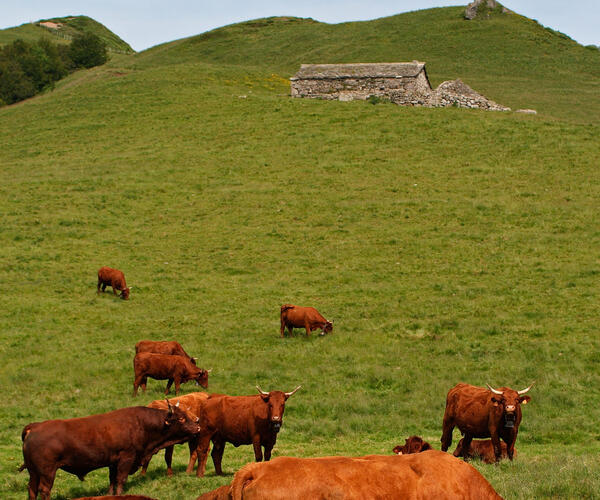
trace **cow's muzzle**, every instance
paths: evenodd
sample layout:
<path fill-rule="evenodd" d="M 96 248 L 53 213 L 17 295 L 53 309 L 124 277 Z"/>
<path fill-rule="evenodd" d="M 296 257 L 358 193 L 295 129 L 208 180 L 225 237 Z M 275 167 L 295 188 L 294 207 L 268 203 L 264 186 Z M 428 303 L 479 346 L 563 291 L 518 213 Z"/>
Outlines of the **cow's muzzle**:
<path fill-rule="evenodd" d="M 512 428 L 515 426 L 516 418 L 516 414 L 514 413 L 506 413 L 504 418 L 505 422 L 505 427 L 508 428 Z"/>
<path fill-rule="evenodd" d="M 272 420 L 271 421 L 271 426 L 274 432 L 277 433 L 280 431 L 282 424 L 282 423 L 281 419 L 274 419 Z"/>

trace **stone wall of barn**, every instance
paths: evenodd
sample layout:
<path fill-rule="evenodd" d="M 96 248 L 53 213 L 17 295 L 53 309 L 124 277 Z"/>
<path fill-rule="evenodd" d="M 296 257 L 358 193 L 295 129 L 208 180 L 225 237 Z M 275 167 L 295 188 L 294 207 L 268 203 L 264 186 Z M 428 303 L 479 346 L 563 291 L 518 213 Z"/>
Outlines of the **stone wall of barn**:
<path fill-rule="evenodd" d="M 494 102 L 481 95 L 459 80 L 444 82 L 433 91 L 423 70 L 415 77 L 383 78 L 328 78 L 291 80 L 291 97 L 304 97 L 343 101 L 364 100 L 372 96 L 388 99 L 394 103 L 407 106 L 444 107 L 455 107 L 501 111 L 511 110 Z"/>
<path fill-rule="evenodd" d="M 300 79 L 291 81 L 291 97 L 304 97 L 346 101 L 355 100 L 364 100 L 373 95 L 404 103 L 407 103 L 417 98 L 423 99 L 426 94 L 432 91 L 424 72 L 420 72 L 416 77 L 394 77 L 340 78 Z"/>

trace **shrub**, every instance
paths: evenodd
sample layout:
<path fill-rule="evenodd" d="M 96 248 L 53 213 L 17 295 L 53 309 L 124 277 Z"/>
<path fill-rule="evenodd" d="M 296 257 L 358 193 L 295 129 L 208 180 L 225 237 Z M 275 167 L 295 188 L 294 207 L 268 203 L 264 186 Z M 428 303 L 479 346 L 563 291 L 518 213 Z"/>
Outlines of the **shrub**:
<path fill-rule="evenodd" d="M 108 59 L 108 55 L 106 43 L 96 35 L 88 33 L 75 37 L 71 43 L 68 54 L 76 67 L 90 68 L 96 66 L 104 64 Z"/>

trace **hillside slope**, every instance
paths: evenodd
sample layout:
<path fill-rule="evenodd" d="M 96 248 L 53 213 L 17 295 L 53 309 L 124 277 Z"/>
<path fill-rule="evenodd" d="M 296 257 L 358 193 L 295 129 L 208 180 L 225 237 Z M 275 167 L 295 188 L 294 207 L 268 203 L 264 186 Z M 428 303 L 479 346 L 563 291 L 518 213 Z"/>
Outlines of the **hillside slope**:
<path fill-rule="evenodd" d="M 106 42 L 108 49 L 113 52 L 130 53 L 134 52 L 130 45 L 102 24 L 87 16 L 68 16 L 41 20 L 34 23 L 27 23 L 16 27 L 0 30 L 0 45 L 6 44 L 18 39 L 23 39 L 29 41 L 35 41 L 42 37 L 47 37 L 57 43 L 69 43 L 72 38 L 80 34 L 88 33 L 92 33 L 96 35 Z M 56 29 L 49 29 L 39 24 L 43 22 L 50 22 L 61 26 Z"/>
<path fill-rule="evenodd" d="M 181 64 L 198 61 L 261 68 L 289 77 L 297 71 L 301 63 L 386 62 L 419 60 L 427 62 L 427 70 L 433 86 L 450 79 L 460 78 L 474 88 L 495 101 L 514 108 L 534 108 L 547 115 L 586 121 L 600 121 L 600 50 L 583 47 L 564 35 L 543 27 L 534 21 L 514 13 L 495 15 L 489 19 L 466 21 L 463 17 L 464 8 L 457 7 L 422 10 L 370 21 L 329 25 L 309 19 L 289 18 L 268 18 L 227 26 L 193 37 L 158 46 L 137 55 L 137 64 L 150 65 Z"/>

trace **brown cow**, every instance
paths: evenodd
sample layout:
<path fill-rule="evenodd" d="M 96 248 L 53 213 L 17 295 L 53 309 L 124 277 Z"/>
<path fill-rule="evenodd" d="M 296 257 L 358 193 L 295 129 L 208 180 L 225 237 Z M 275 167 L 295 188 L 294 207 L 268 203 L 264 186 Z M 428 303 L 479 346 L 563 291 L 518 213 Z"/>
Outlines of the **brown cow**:
<path fill-rule="evenodd" d="M 113 290 L 114 295 L 117 295 L 117 291 L 121 292 L 120 297 L 125 300 L 129 298 L 131 287 L 127 287 L 124 275 L 122 271 L 105 266 L 98 269 L 98 276 L 97 293 L 100 293 L 100 288 L 104 292 L 107 286 L 111 286 Z"/>
<path fill-rule="evenodd" d="M 177 355 L 188 358 L 192 364 L 196 365 L 197 358 L 192 357 L 187 354 L 179 343 L 175 341 L 157 341 L 143 340 L 136 343 L 135 347 L 136 351 L 136 354 L 143 352 L 147 352 L 160 354 Z"/>
<path fill-rule="evenodd" d="M 196 392 L 174 398 L 169 399 L 171 404 L 180 404 L 180 407 L 186 411 L 196 419 L 201 413 L 202 404 L 210 395 L 204 392 Z M 165 461 L 167 465 L 167 476 L 173 476 L 172 465 L 172 459 L 174 446 L 165 447 Z M 148 407 L 162 409 L 166 409 L 168 403 L 164 400 L 155 400 L 148 405 Z M 191 456 L 196 448 L 197 444 L 196 440 L 192 439 L 188 442 Z M 150 456 L 142 465 L 141 475 L 145 475 L 148 466 L 152 456 Z"/>
<path fill-rule="evenodd" d="M 402 446 L 398 445 L 393 448 L 393 452 L 398 455 L 409 454 L 417 453 L 432 449 L 431 445 L 418 436 L 412 436 L 404 440 L 406 444 Z"/>
<path fill-rule="evenodd" d="M 455 457 L 464 456 L 467 458 L 480 458 L 484 463 L 489 464 L 496 462 L 496 459 L 492 441 L 490 440 L 473 440 L 468 451 L 463 451 L 464 439 L 461 438 L 456 449 L 453 454 Z M 501 452 L 501 459 L 504 459 L 508 458 L 508 449 L 505 442 L 500 442 Z M 513 452 L 516 458 L 517 453 L 516 447 Z"/>
<path fill-rule="evenodd" d="M 256 386 L 261 394 L 248 396 L 229 396 L 223 395 L 211 396 L 203 403 L 203 407 L 199 416 L 202 432 L 198 438 L 198 447 L 190 457 L 187 472 L 192 473 L 195 462 L 198 458 L 197 476 L 204 476 L 210 441 L 212 441 L 213 447 L 211 454 L 217 475 L 223 475 L 221 465 L 226 442 L 232 443 L 235 447 L 253 444 L 255 459 L 258 463 L 263 460 L 263 453 L 260 446 L 264 447 L 264 458 L 267 462 L 271 457 L 271 452 L 276 442 L 277 435 L 281 427 L 286 402 L 301 386 L 290 392 L 275 391 L 265 392 Z"/>
<path fill-rule="evenodd" d="M 522 395 L 530 390 L 533 384 L 521 391 L 516 391 L 506 387 L 494 389 L 488 385 L 488 389 L 460 383 L 448 392 L 445 411 L 443 420 L 442 451 L 447 451 L 452 442 L 452 431 L 456 425 L 464 436 L 464 440 L 461 454 L 465 459 L 473 438 L 491 438 L 497 463 L 501 457 L 500 438 L 506 443 L 508 458 L 513 460 L 514 447 L 518 432 L 518 428 L 522 418 L 520 404 L 527 404 L 532 398 Z"/>
<path fill-rule="evenodd" d="M 208 375 L 210 370 L 201 369 L 191 363 L 188 359 L 181 356 L 168 355 L 149 353 L 140 353 L 135 355 L 134 360 L 134 370 L 135 374 L 134 385 L 134 396 L 136 396 L 140 385 L 145 393 L 148 376 L 158 380 L 168 380 L 165 393 L 168 394 L 171 386 L 175 381 L 175 391 L 178 395 L 180 384 L 191 380 L 195 380 L 197 385 L 208 388 Z"/>
<path fill-rule="evenodd" d="M 284 337 L 284 331 L 286 326 L 290 335 L 292 334 L 293 328 L 305 328 L 307 337 L 311 331 L 318 329 L 322 329 L 321 335 L 332 332 L 333 326 L 333 321 L 327 321 L 314 307 L 304 307 L 287 304 L 283 304 L 280 309 L 280 318 L 281 326 L 280 331 L 281 337 Z"/>
<path fill-rule="evenodd" d="M 231 485 L 227 484 L 216 489 L 203 494 L 198 497 L 197 500 L 231 500 Z"/>
<path fill-rule="evenodd" d="M 122 493 L 127 476 L 134 473 L 146 457 L 167 446 L 188 440 L 200 431 L 198 423 L 193 421 L 186 412 L 172 405 L 168 410 L 140 407 L 124 408 L 103 414 L 63 420 L 50 420 L 27 425 L 22 431 L 24 465 L 29 473 L 29 500 L 36 500 L 39 492 L 42 500 L 49 500 L 56 472 L 60 468 L 83 479 L 90 471 L 108 466 L 110 480 L 109 495 Z"/>
<path fill-rule="evenodd" d="M 502 500 L 489 483 L 474 467 L 448 454 L 433 449 L 421 453 L 398 456 L 374 455 L 356 458 L 346 457 L 299 458 L 279 457 L 269 462 L 248 464 L 236 473 L 229 491 L 224 487 L 199 498 L 226 500 L 279 500 L 334 499 L 345 500 L 392 499 L 481 500 Z"/>

